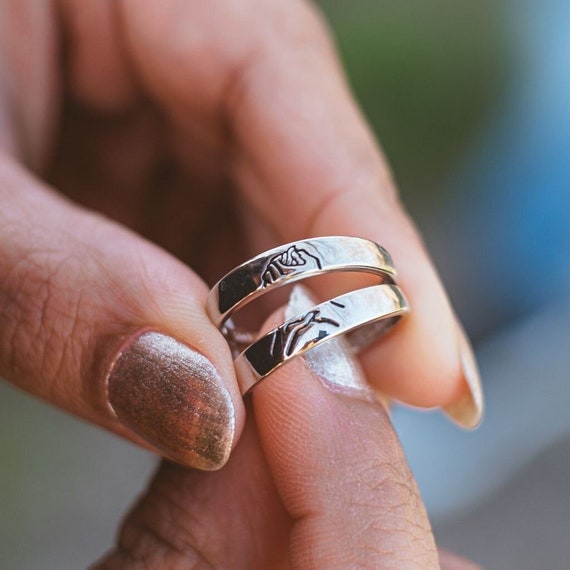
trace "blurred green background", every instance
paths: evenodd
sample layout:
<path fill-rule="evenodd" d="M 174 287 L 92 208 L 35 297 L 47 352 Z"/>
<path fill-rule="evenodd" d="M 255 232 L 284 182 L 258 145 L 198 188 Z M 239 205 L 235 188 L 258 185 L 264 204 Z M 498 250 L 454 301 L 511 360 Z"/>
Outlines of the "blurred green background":
<path fill-rule="evenodd" d="M 335 32 L 339 49 L 356 96 L 386 153 L 406 200 L 414 210 L 444 191 L 445 181 L 463 155 L 494 106 L 501 88 L 501 78 L 507 66 L 507 55 L 501 32 L 501 20 L 497 13 L 497 3 L 486 0 L 474 2 L 458 2 L 442 0 L 408 0 L 404 2 L 381 0 L 328 0 L 319 3 Z"/>

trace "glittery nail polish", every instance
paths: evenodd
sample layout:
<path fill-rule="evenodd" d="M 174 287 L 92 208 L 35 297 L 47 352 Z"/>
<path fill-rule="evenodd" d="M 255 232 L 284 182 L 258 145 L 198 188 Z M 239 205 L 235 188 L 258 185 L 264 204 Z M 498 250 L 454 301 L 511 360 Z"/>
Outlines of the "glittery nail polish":
<path fill-rule="evenodd" d="M 234 435 L 235 423 L 234 407 L 229 394 L 213 364 L 201 353 L 164 334 L 151 331 L 134 337 L 120 350 L 114 360 L 107 378 L 107 386 L 109 403 L 120 421 L 170 459 L 189 466 L 205 470 L 214 470 L 224 465 L 230 454 Z"/>

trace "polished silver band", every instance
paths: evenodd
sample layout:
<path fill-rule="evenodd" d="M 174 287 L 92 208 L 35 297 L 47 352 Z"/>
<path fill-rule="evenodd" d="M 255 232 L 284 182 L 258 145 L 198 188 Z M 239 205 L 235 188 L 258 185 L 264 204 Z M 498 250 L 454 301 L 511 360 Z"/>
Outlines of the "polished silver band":
<path fill-rule="evenodd" d="M 394 325 L 409 309 L 403 293 L 395 283 L 396 273 L 390 256 L 386 250 L 374 242 L 361 238 L 341 236 L 329 236 L 302 240 L 278 247 L 261 254 L 234 269 L 222 278 L 211 290 L 207 302 L 207 311 L 212 321 L 223 333 L 234 352 L 237 375 L 242 394 L 248 392 L 253 386 L 287 361 L 335 337 L 346 335 L 348 346 L 356 351 L 367 345 Z M 337 271 L 365 272 L 377 275 L 381 284 L 358 289 L 317 305 L 309 310 L 290 319 L 255 341 L 251 333 L 236 331 L 232 321 L 233 314 L 248 303 L 271 289 L 306 278 Z"/>
<path fill-rule="evenodd" d="M 235 365 L 241 392 L 245 394 L 257 383 L 286 362 L 329 340 L 345 334 L 350 347 L 357 351 L 389 329 L 409 310 L 407 302 L 400 288 L 392 284 L 382 284 L 353 291 L 317 305 L 307 312 L 297 315 L 271 331 L 252 344 L 235 359 Z"/>
<path fill-rule="evenodd" d="M 303 279 L 326 273 L 337 271 L 348 271 L 372 273 L 379 276 L 382 283 L 395 283 L 396 273 L 391 258 L 387 251 L 376 243 L 362 238 L 342 236 L 329 236 L 296 241 L 270 250 L 255 257 L 226 274 L 211 290 L 207 300 L 207 312 L 214 324 L 226 333 L 232 332 L 231 315 L 243 306 L 271 289 Z"/>

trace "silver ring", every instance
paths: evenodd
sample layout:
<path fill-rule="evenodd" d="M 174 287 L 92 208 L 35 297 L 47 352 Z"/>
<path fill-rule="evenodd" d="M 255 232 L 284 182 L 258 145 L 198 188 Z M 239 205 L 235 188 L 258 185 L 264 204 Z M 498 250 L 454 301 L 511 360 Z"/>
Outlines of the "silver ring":
<path fill-rule="evenodd" d="M 231 317 L 234 312 L 269 290 L 290 283 L 321 274 L 337 271 L 348 271 L 372 273 L 379 276 L 382 283 L 395 283 L 396 273 L 389 253 L 379 245 L 367 239 L 343 236 L 329 236 L 296 241 L 267 251 L 255 257 L 226 274 L 212 289 L 208 297 L 206 309 L 210 318 L 216 326 L 220 328 L 230 343 L 243 344 L 252 340 L 247 334 L 242 335 L 234 328 Z"/>
<path fill-rule="evenodd" d="M 307 312 L 295 316 L 271 331 L 245 349 L 234 361 L 241 393 L 246 394 L 252 387 L 286 362 L 329 340 L 344 334 L 351 348 L 356 352 L 393 326 L 409 309 L 407 302 L 400 288 L 392 284 L 382 284 L 353 291 L 317 305 Z"/>

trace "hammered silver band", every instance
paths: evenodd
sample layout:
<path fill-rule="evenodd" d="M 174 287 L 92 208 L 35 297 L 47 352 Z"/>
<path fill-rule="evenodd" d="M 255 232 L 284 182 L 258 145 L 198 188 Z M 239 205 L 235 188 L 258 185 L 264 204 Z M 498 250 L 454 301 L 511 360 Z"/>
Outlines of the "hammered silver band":
<path fill-rule="evenodd" d="M 387 330 L 409 309 L 403 294 L 395 284 L 396 274 L 390 255 L 383 247 L 367 239 L 343 236 L 328 236 L 297 241 L 267 251 L 242 264 L 224 276 L 211 290 L 207 300 L 206 308 L 210 318 L 226 337 L 236 357 L 235 364 L 241 389 L 244 394 L 254 385 L 288 360 L 331 338 L 346 334 L 352 347 L 359 349 Z M 272 289 L 318 275 L 337 271 L 348 272 L 364 272 L 378 276 L 380 284 L 355 290 L 315 306 L 309 311 L 290 319 L 255 342 L 251 334 L 237 332 L 232 321 L 232 315 L 248 303 Z M 245 350 L 237 354 L 245 346 Z"/>

